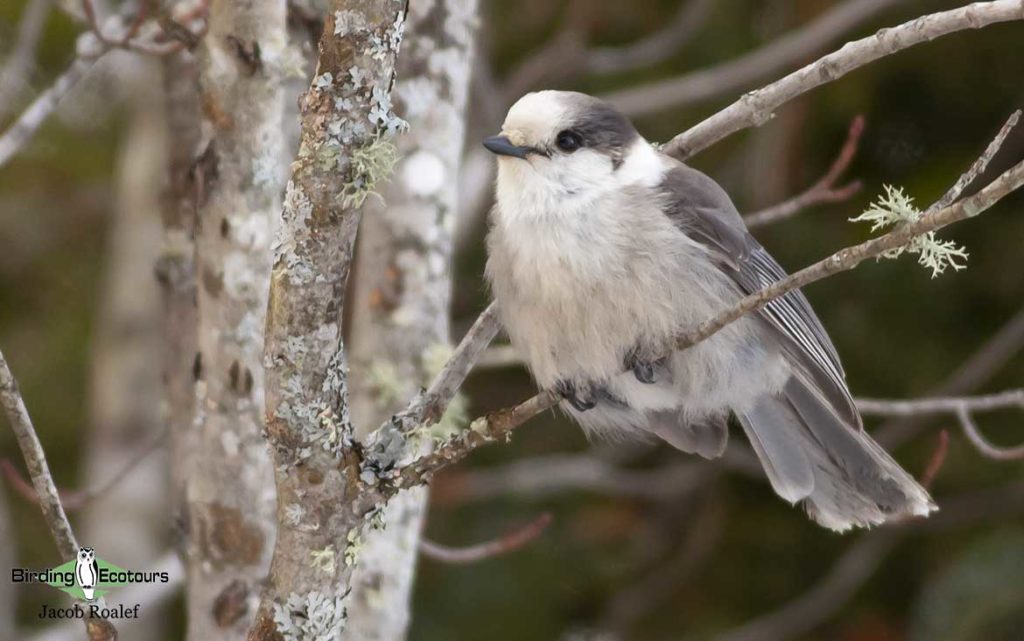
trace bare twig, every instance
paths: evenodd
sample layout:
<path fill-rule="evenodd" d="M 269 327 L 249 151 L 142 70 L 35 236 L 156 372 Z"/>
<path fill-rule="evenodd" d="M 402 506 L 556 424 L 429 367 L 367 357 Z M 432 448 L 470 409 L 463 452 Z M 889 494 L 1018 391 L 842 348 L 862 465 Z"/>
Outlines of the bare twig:
<path fill-rule="evenodd" d="M 14 432 L 23 456 L 45 520 L 55 541 L 62 558 L 72 558 L 77 554 L 78 545 L 62 504 L 47 463 L 45 455 L 21 395 L 16 381 L 2 353 L 0 353 L 0 401 L 6 413 L 10 425 Z"/>
<path fill-rule="evenodd" d="M 1024 308 L 1022 308 L 970 355 L 957 370 L 952 373 L 941 383 L 928 393 L 934 396 L 967 394 L 985 383 L 1024 347 Z M 887 447 L 894 447 L 913 437 L 921 428 L 929 415 L 914 414 L 904 419 L 894 419 L 882 425 L 876 432 L 877 441 Z"/>
<path fill-rule="evenodd" d="M 848 168 L 857 152 L 865 123 L 863 116 L 859 115 L 851 123 L 847 138 L 827 173 L 806 191 L 786 201 L 744 217 L 745 222 L 749 228 L 753 228 L 779 222 L 795 215 L 806 208 L 819 204 L 841 202 L 847 200 L 860 191 L 862 184 L 859 180 L 840 187 L 835 185 Z"/>
<path fill-rule="evenodd" d="M 860 398 L 855 402 L 860 413 L 867 416 L 911 416 L 925 414 L 954 414 L 961 411 L 978 412 L 1017 408 L 1024 409 L 1024 389 L 1014 389 L 998 393 L 975 396 L 926 398 L 906 401 Z"/>
<path fill-rule="evenodd" d="M 903 246 L 918 236 L 941 229 L 949 225 L 978 215 L 1024 184 L 1024 161 L 1014 166 L 976 194 L 957 203 L 923 216 L 918 220 L 900 227 L 884 235 L 854 246 L 846 248 L 763 289 L 742 299 L 728 310 L 721 312 L 713 319 L 703 322 L 694 330 L 679 337 L 676 344 L 678 349 L 687 348 L 713 335 L 730 323 L 750 312 L 761 308 L 770 301 L 793 290 L 835 274 L 853 269 L 866 259 L 880 256 L 884 253 Z"/>
<path fill-rule="evenodd" d="M 678 11 L 663 28 L 635 42 L 623 46 L 593 47 L 586 53 L 585 70 L 591 73 L 602 74 L 622 72 L 650 66 L 671 57 L 677 50 L 691 40 L 708 18 L 714 5 L 713 0 L 687 0 L 680 4 Z"/>
<path fill-rule="evenodd" d="M 104 495 L 126 478 L 152 453 L 158 449 L 164 442 L 168 433 L 166 426 L 148 442 L 144 444 L 123 466 L 107 479 L 90 487 L 79 490 L 58 490 L 59 497 L 66 512 L 74 512 L 83 508 Z M 38 498 L 32 485 L 22 477 L 10 459 L 0 459 L 0 472 L 15 492 L 25 499 L 33 503 L 38 503 Z"/>
<path fill-rule="evenodd" d="M 987 168 L 991 160 L 998 152 L 1009 133 L 1018 124 L 1022 111 L 1018 109 L 1010 117 L 1002 127 L 983 153 L 943 196 L 930 207 L 928 211 L 941 209 L 955 202 L 962 194 Z"/>
<path fill-rule="evenodd" d="M 671 108 L 677 108 L 731 95 L 749 88 L 760 79 L 800 63 L 843 35 L 902 2 L 902 0 L 854 0 L 840 3 L 811 22 L 757 49 L 730 61 L 666 80 L 662 80 L 608 94 L 605 98 L 630 116 L 640 116 Z"/>
<path fill-rule="evenodd" d="M 893 28 L 882 30 L 872 36 L 848 43 L 843 47 L 769 85 L 745 95 L 733 104 L 672 139 L 664 148 L 665 152 L 681 159 L 687 158 L 731 134 L 744 128 L 762 125 L 770 119 L 775 109 L 786 102 L 814 88 L 837 79 L 857 68 L 906 48 L 955 32 L 1024 18 L 1024 4 L 1019 0 L 997 0 L 992 2 L 980 2 L 948 11 L 923 16 Z M 619 97 L 617 104 L 621 107 L 624 101 Z"/>
<path fill-rule="evenodd" d="M 969 410 L 965 406 L 957 409 L 957 416 L 965 435 L 975 448 L 987 458 L 1002 461 L 1019 460 L 1024 459 L 1024 445 L 1011 448 L 1003 448 L 990 443 L 981 433 L 974 421 Z"/>
<path fill-rule="evenodd" d="M 25 4 L 22 14 L 14 47 L 0 69 L 0 116 L 6 114 L 20 93 L 21 86 L 26 84 L 26 77 L 31 71 L 35 54 L 51 5 L 51 0 L 32 0 Z"/>
<path fill-rule="evenodd" d="M 49 88 L 42 92 L 11 126 L 0 137 L 0 168 L 4 165 L 19 151 L 25 146 L 49 115 L 55 110 L 63 96 L 83 78 L 86 74 L 109 50 L 105 49 L 94 55 L 77 57 Z"/>
<path fill-rule="evenodd" d="M 54 82 L 49 88 L 42 92 L 11 126 L 0 137 L 0 168 L 4 165 L 27 144 L 48 117 L 57 107 L 60 101 L 86 74 L 92 67 L 114 49 L 121 48 L 156 55 L 170 55 L 183 49 L 185 44 L 171 37 L 172 42 L 159 42 L 160 38 L 168 35 L 163 27 L 151 40 L 136 37 L 143 24 L 138 16 L 120 37 L 115 38 L 106 36 L 98 23 L 91 0 L 84 0 L 83 7 L 86 20 L 93 30 L 80 35 L 76 43 L 77 55 L 70 65 Z M 170 22 L 187 31 L 180 23 Z M 205 12 L 205 4 L 200 3 L 201 11 Z M 193 20 L 196 16 L 189 15 L 189 20 Z"/>
<path fill-rule="evenodd" d="M 466 547 L 456 548 L 442 545 L 423 539 L 420 543 L 420 550 L 427 557 L 440 562 L 451 564 L 460 564 L 473 563 L 505 554 L 520 549 L 538 537 L 548 527 L 552 520 L 552 514 L 545 513 L 533 521 L 522 527 L 507 533 L 494 540 Z"/>
<path fill-rule="evenodd" d="M 930 459 L 920 478 L 921 485 L 926 489 L 930 489 L 933 482 L 944 464 L 948 452 L 949 438 L 949 434 L 947 430 L 941 430 L 938 436 L 936 446 Z"/>
<path fill-rule="evenodd" d="M 0 351 L 0 403 L 3 407 L 22 453 L 46 523 L 56 544 L 61 557 L 65 559 L 74 558 L 78 552 L 78 544 L 61 502 L 42 447 L 14 377 L 4 356 Z M 116 629 L 108 620 L 100 618 L 88 618 L 84 621 L 89 641 L 114 641 L 117 637 Z"/>
<path fill-rule="evenodd" d="M 439 420 L 469 373 L 500 329 L 496 304 L 492 302 L 480 315 L 460 342 L 443 368 L 437 375 L 425 392 L 415 399 L 406 410 L 395 419 L 410 429 L 418 427 L 424 423 L 433 423 Z"/>

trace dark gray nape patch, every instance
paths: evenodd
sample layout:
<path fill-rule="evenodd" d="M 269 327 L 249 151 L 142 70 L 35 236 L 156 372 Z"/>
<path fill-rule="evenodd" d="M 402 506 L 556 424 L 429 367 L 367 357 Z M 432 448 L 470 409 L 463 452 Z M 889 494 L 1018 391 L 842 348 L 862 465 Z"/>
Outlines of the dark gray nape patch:
<path fill-rule="evenodd" d="M 626 150 L 640 136 L 630 120 L 608 104 L 601 100 L 584 94 L 573 94 L 572 112 L 577 114 L 569 128 L 581 136 L 584 146 L 608 155 L 612 160 L 615 170 L 621 166 Z"/>

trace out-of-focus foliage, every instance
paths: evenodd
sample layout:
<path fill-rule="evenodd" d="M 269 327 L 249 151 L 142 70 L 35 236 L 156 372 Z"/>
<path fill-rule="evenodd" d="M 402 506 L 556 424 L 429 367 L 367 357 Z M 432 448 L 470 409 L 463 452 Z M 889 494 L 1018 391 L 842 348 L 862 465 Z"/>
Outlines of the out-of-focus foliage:
<path fill-rule="evenodd" d="M 939 576 L 924 589 L 914 609 L 910 638 L 914 641 L 973 641 L 981 639 L 992 641 L 1016 641 L 1024 635 L 1024 557 L 1021 552 L 1024 547 L 1024 532 L 1018 529 L 997 532 L 970 543 L 964 552 L 951 561 Z"/>

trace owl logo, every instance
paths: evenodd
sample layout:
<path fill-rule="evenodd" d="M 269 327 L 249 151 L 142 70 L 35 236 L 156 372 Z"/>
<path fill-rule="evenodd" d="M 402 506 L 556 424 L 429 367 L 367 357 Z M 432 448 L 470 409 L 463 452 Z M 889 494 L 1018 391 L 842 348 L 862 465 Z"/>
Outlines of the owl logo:
<path fill-rule="evenodd" d="M 86 599 L 90 601 L 94 600 L 94 589 L 98 580 L 98 568 L 95 553 L 93 548 L 83 547 L 79 549 L 76 561 L 75 570 L 75 577 L 78 584 L 82 590 Z"/>

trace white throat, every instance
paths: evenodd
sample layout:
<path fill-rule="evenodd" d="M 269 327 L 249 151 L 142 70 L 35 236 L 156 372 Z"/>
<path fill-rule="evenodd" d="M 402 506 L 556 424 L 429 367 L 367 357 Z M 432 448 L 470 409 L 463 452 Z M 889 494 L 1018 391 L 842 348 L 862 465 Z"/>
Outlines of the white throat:
<path fill-rule="evenodd" d="M 586 211 L 610 195 L 630 187 L 639 186 L 651 187 L 660 183 L 669 167 L 669 161 L 643 138 L 638 138 L 627 151 L 620 165 L 615 167 L 608 156 L 597 152 L 584 150 L 571 156 L 555 158 L 531 157 L 526 160 L 515 158 L 499 158 L 497 185 L 498 223 L 505 225 L 536 220 L 585 217 Z"/>

